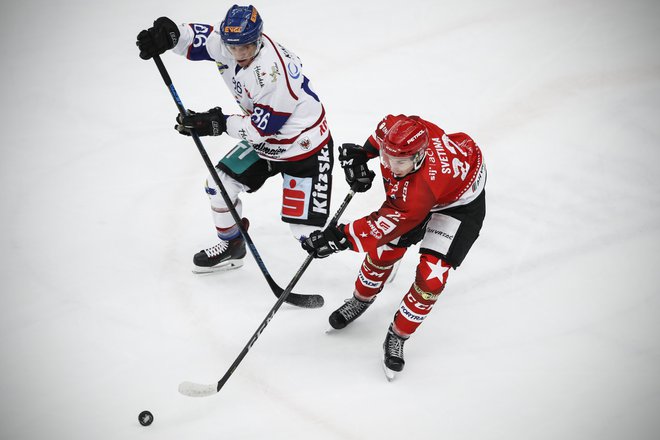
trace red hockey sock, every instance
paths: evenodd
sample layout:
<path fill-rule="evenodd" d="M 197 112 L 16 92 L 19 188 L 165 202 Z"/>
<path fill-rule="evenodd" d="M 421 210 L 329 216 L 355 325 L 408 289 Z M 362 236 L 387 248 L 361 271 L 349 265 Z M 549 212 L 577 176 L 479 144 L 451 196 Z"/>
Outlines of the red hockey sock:
<path fill-rule="evenodd" d="M 389 276 L 393 269 L 394 263 L 402 258 L 406 250 L 405 248 L 392 248 L 380 252 L 380 257 L 378 251 L 371 252 L 366 255 L 361 267 L 355 283 L 355 289 L 359 296 L 366 300 L 371 299 L 382 290 L 385 282 Z"/>
<path fill-rule="evenodd" d="M 396 331 L 403 336 L 408 336 L 415 332 L 416 330 L 430 312 L 440 294 L 443 290 L 448 276 L 448 271 L 451 266 L 434 255 L 422 254 L 417 268 L 415 281 L 405 295 L 393 320 Z"/>

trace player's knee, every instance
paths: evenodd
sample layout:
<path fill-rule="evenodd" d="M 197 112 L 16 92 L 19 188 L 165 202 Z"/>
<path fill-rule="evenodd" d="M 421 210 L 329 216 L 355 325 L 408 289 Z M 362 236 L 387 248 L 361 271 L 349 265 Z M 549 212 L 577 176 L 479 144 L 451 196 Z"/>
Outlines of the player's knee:
<path fill-rule="evenodd" d="M 433 255 L 427 254 L 422 254 L 416 272 L 415 285 L 420 291 L 432 296 L 437 296 L 442 292 L 445 286 L 451 266 L 443 260 Z"/>

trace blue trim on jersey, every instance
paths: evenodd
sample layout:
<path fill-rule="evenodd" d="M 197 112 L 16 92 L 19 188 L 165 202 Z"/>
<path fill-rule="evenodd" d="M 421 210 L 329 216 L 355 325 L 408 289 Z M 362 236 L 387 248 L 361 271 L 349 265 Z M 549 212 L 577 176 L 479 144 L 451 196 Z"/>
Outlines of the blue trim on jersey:
<path fill-rule="evenodd" d="M 268 136 L 276 134 L 283 126 L 287 121 L 291 115 L 291 113 L 276 112 L 271 107 L 261 104 L 254 104 L 254 110 L 251 116 L 251 120 L 252 124 L 261 136 Z"/>
<path fill-rule="evenodd" d="M 303 74 L 303 82 L 301 87 L 304 91 L 318 102 L 320 102 L 320 100 L 318 96 L 313 92 L 309 86 L 309 79 L 305 76 Z"/>
<path fill-rule="evenodd" d="M 189 60 L 198 61 L 202 60 L 215 61 L 209 54 L 206 47 L 207 39 L 213 30 L 213 26 L 196 23 L 190 23 L 189 25 L 193 31 L 194 37 L 192 44 L 190 44 L 188 48 L 187 57 Z"/>

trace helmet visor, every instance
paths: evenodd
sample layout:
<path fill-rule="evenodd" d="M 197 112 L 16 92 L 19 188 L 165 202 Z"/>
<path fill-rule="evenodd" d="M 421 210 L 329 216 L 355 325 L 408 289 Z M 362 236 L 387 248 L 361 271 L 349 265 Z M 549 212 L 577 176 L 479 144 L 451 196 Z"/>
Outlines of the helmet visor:
<path fill-rule="evenodd" d="M 410 173 L 415 169 L 416 161 L 418 154 L 407 156 L 394 156 L 390 155 L 381 148 L 380 155 L 382 165 L 391 170 L 395 177 L 402 177 Z"/>
<path fill-rule="evenodd" d="M 251 59 L 255 57 L 259 51 L 260 41 L 255 42 L 247 44 L 230 44 L 224 43 L 226 48 L 236 61 L 246 61 Z"/>

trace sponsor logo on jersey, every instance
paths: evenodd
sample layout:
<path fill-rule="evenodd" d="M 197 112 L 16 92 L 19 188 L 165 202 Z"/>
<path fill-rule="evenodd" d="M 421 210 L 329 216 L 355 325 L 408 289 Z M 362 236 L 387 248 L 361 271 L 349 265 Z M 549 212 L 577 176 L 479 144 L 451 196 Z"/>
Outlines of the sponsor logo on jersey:
<path fill-rule="evenodd" d="M 296 79 L 300 77 L 300 70 L 298 66 L 294 63 L 290 61 L 287 65 L 287 69 L 290 76 L 294 79 Z"/>
<path fill-rule="evenodd" d="M 261 66 L 257 65 L 253 70 L 255 75 L 255 77 L 259 85 L 259 86 L 263 88 L 265 84 L 264 80 L 265 79 L 261 78 L 267 74 L 261 70 Z"/>
<path fill-rule="evenodd" d="M 281 74 L 278 67 L 276 63 L 275 62 L 271 68 L 271 72 L 269 75 L 272 77 L 271 82 L 276 82 Z"/>
<path fill-rule="evenodd" d="M 404 202 L 408 201 L 407 200 L 407 196 L 408 188 L 410 181 L 406 181 L 404 184 L 402 192 L 402 197 Z"/>
<path fill-rule="evenodd" d="M 242 140 L 247 140 L 247 133 L 244 129 L 240 129 L 238 133 Z"/>
<path fill-rule="evenodd" d="M 480 185 L 481 181 L 481 180 L 485 174 L 485 167 L 482 165 L 479 170 L 478 174 L 472 186 L 472 192 L 476 192 Z"/>
<path fill-rule="evenodd" d="M 327 143 L 321 150 L 318 155 L 318 180 L 314 187 L 314 192 L 312 192 L 312 210 L 318 213 L 328 215 L 328 200 L 329 178 L 329 173 L 331 166 L 328 145 Z"/>
<path fill-rule="evenodd" d="M 283 147 L 272 147 L 265 143 L 261 143 L 259 144 L 254 144 L 253 147 L 259 154 L 265 156 L 269 158 L 279 158 L 287 149 Z"/>
<path fill-rule="evenodd" d="M 300 146 L 303 150 L 308 150 L 311 146 L 311 141 L 309 140 L 310 139 L 306 137 L 301 140 L 298 141 L 298 142 Z"/>
<path fill-rule="evenodd" d="M 277 44 L 277 45 L 279 49 L 283 54 L 286 58 L 292 59 L 292 57 L 288 50 L 278 43 Z"/>
<path fill-rule="evenodd" d="M 383 235 L 374 224 L 371 220 L 367 220 L 367 225 L 369 226 L 371 235 L 378 240 L 382 238 L 384 236 Z"/>
<path fill-rule="evenodd" d="M 228 69 L 228 65 L 226 65 L 220 62 L 216 62 L 216 65 L 220 74 L 221 74 L 226 70 Z"/>

